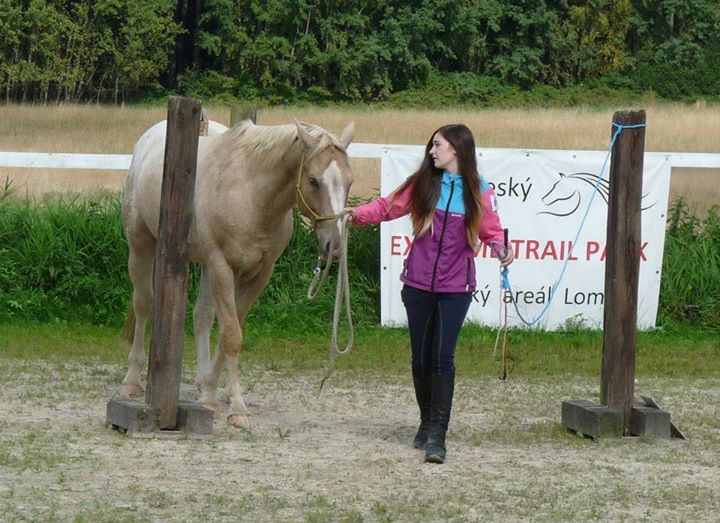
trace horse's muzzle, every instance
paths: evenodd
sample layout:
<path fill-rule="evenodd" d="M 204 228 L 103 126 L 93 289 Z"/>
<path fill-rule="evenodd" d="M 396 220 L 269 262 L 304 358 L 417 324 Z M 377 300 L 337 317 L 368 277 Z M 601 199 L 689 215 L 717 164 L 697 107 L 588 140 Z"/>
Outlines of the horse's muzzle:
<path fill-rule="evenodd" d="M 330 256 L 332 259 L 336 259 L 340 256 L 341 239 L 341 235 L 335 223 L 327 223 L 327 226 L 324 224 L 316 226 L 316 233 L 318 241 L 319 254 L 322 259 L 327 260 Z"/>
<path fill-rule="evenodd" d="M 329 249 L 320 252 L 320 259 L 324 262 L 328 260 L 329 254 Z M 332 261 L 335 261 L 339 259 L 340 255 L 340 250 L 341 249 L 337 248 L 332 251 Z"/>

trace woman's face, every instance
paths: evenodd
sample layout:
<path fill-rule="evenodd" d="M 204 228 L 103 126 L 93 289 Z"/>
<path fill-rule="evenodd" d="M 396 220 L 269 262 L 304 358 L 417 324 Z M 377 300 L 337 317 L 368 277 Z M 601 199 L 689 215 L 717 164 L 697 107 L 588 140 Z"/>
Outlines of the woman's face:
<path fill-rule="evenodd" d="M 432 139 L 432 147 L 430 150 L 429 154 L 436 168 L 446 170 L 453 173 L 458 173 L 457 153 L 451 144 L 443 137 L 441 133 L 437 132 Z"/>

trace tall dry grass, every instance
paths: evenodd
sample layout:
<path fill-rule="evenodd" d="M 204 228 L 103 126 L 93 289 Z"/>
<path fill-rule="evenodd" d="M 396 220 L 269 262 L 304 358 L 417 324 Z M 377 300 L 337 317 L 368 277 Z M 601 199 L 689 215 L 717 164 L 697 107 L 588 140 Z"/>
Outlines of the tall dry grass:
<path fill-rule="evenodd" d="M 356 124 L 356 143 L 425 144 L 434 129 L 446 123 L 461 122 L 470 126 L 480 147 L 599 150 L 609 147 L 613 110 L 576 109 L 456 110 L 428 111 L 362 108 L 290 108 L 262 108 L 258 113 L 258 124 L 270 125 L 289 123 L 295 118 L 317 124 L 338 133 L 352 119 Z M 123 107 L 87 105 L 33 106 L 8 105 L 0 108 L 0 151 L 22 151 L 130 154 L 135 141 L 146 129 L 166 116 L 166 107 Z M 647 105 L 646 151 L 720 153 L 720 106 L 688 106 L 678 105 Z M 33 194 L 56 191 L 100 189 L 121 190 L 125 174 L 117 171 L 77 171 L 0 169 L 0 181 L 9 175 L 23 191 Z M 673 172 L 672 197 L 684 195 L 692 206 L 702 210 L 720 201 L 720 172 L 716 170 L 684 170 Z M 353 160 L 356 181 L 353 187 L 353 196 L 371 196 L 379 186 L 379 162 L 375 160 Z M 210 118 L 229 125 L 230 110 L 223 107 L 207 107 Z"/>

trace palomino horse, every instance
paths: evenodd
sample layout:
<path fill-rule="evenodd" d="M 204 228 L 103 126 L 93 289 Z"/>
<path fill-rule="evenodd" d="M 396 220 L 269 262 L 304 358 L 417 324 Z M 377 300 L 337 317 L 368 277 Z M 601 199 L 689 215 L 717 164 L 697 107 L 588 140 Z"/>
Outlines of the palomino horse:
<path fill-rule="evenodd" d="M 223 365 L 227 367 L 226 394 L 230 404 L 228 423 L 237 427 L 249 428 L 249 413 L 242 398 L 238 372 L 238 358 L 241 345 L 243 324 L 249 309 L 270 278 L 275 262 L 289 243 L 293 226 L 292 208 L 295 202 L 314 227 L 322 257 L 329 257 L 338 249 L 340 220 L 331 219 L 343 213 L 352 179 L 352 175 L 346 150 L 352 138 L 354 124 L 349 124 L 338 138 L 318 126 L 299 123 L 281 126 L 257 126 L 247 120 L 230 129 L 210 121 L 208 136 L 200 136 L 192 222 L 189 235 L 190 258 L 202 265 L 199 293 L 193 312 L 193 326 L 197 349 L 197 382 L 200 388 L 199 402 L 217 412 L 220 408 L 217 392 Z M 162 121 L 147 131 L 136 144 L 125 188 L 123 207 L 123 224 L 129 247 L 128 269 L 133 286 L 132 308 L 136 317 L 127 373 L 119 392 L 126 397 L 141 393 L 140 377 L 144 364 L 144 334 L 153 299 L 153 268 L 158 232 L 166 124 Z M 209 355 L 210 334 L 216 313 L 219 325 L 218 347 L 212 362 Z"/>

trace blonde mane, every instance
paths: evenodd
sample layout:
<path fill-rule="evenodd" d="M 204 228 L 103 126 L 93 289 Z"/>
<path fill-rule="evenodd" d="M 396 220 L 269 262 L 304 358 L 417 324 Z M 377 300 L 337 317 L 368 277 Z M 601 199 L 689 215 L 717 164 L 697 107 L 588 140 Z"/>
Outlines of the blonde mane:
<path fill-rule="evenodd" d="M 275 126 L 258 126 L 248 120 L 240 123 L 228 130 L 225 134 L 231 145 L 232 157 L 239 157 L 250 158 L 265 165 L 274 165 L 280 163 L 299 138 L 296 125 L 292 124 Z M 314 156 L 328 147 L 333 146 L 344 152 L 345 148 L 340 143 L 337 138 L 321 127 L 310 124 L 303 124 L 311 135 L 319 140 L 317 147 L 310 153 L 309 157 Z"/>

